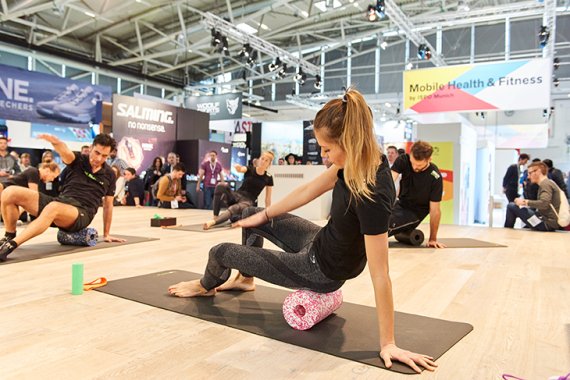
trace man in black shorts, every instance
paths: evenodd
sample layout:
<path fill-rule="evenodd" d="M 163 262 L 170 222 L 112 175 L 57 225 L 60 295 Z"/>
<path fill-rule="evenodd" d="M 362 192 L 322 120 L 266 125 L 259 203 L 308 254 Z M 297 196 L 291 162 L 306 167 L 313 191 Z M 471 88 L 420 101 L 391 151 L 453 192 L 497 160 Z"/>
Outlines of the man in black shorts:
<path fill-rule="evenodd" d="M 0 241 L 0 261 L 5 261 L 11 252 L 26 241 L 44 232 L 48 227 L 53 226 L 68 232 L 76 232 L 85 228 L 90 224 L 96 213 L 103 197 L 104 240 L 108 242 L 121 242 L 125 240 L 112 237 L 110 234 L 115 186 L 115 175 L 111 169 L 105 162 L 111 150 L 116 145 L 114 139 L 104 134 L 97 135 L 94 140 L 88 156 L 73 152 L 57 137 L 46 134 L 36 136 L 50 142 L 63 161 L 67 166 L 68 172 L 66 180 L 59 197 L 52 197 L 23 187 L 15 186 L 8 187 L 2 192 L 1 201 L 2 214 L 5 225 L 5 235 Z M 19 207 L 23 208 L 32 215 L 37 217 L 20 235 L 16 236 L 16 224 L 19 214 Z"/>
<path fill-rule="evenodd" d="M 391 167 L 392 176 L 395 181 L 401 173 L 400 191 L 399 198 L 396 202 L 392 211 L 389 224 L 389 236 L 395 235 L 399 233 L 412 231 L 430 214 L 430 236 L 427 246 L 437 248 L 445 248 L 445 245 L 437 241 L 437 234 L 441 217 L 440 203 L 443 195 L 443 182 L 441 174 L 436 165 L 431 162 L 433 148 L 428 142 L 418 141 L 412 145 L 410 153 L 399 156 Z"/>

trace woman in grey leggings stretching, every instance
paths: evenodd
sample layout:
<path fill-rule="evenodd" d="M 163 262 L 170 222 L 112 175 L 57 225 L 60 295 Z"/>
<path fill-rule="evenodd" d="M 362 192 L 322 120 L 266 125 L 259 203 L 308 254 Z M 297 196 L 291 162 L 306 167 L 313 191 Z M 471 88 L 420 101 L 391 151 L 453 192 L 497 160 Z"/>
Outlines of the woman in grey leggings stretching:
<path fill-rule="evenodd" d="M 244 210 L 254 204 L 262 190 L 266 189 L 265 204 L 268 208 L 271 204 L 271 199 L 273 183 L 273 178 L 267 171 L 271 164 L 274 158 L 274 154 L 269 151 L 261 153 L 257 166 L 251 166 L 247 167 L 237 164 L 235 166 L 236 170 L 244 174 L 244 180 L 241 186 L 237 191 L 232 192 L 227 183 L 217 185 L 215 191 L 213 205 L 214 218 L 203 225 L 203 229 L 207 230 L 215 225 L 220 224 L 235 217 L 240 218 Z M 229 208 L 220 214 L 220 204 L 223 199 L 227 202 Z"/>
<path fill-rule="evenodd" d="M 368 263 L 375 296 L 379 333 L 379 354 L 389 368 L 394 360 L 398 360 L 420 372 L 419 365 L 431 371 L 437 366 L 431 357 L 403 350 L 396 345 L 394 334 L 394 312 L 392 290 L 388 267 L 388 223 L 395 197 L 395 191 L 387 161 L 382 158 L 374 135 L 371 111 L 360 93 L 349 89 L 342 99 L 331 100 L 316 115 L 314 122 L 315 135 L 321 148 L 321 155 L 334 164 L 313 181 L 296 189 L 282 200 L 264 209 L 247 209 L 243 219 L 235 224 L 243 228 L 243 245 L 224 243 L 211 248 L 205 273 L 201 280 L 182 282 L 169 287 L 170 294 L 180 297 L 214 296 L 216 291 L 234 289 L 246 291 L 255 290 L 254 276 L 275 284 L 292 288 L 304 288 L 319 292 L 330 292 L 336 290 L 347 280 L 358 276 Z M 330 219 L 324 228 L 286 213 L 306 204 L 329 190 L 333 190 Z M 268 238 L 284 251 L 276 251 L 262 248 L 262 238 Z M 232 267 L 240 272 L 228 281 Z"/>

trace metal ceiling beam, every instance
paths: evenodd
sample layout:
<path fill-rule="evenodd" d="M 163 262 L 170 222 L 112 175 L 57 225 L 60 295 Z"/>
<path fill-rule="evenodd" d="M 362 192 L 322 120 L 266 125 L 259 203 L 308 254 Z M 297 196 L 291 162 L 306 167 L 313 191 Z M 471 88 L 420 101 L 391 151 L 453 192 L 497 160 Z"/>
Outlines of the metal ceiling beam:
<path fill-rule="evenodd" d="M 437 66 L 445 66 L 446 64 L 441 56 L 427 40 L 423 35 L 416 31 L 413 23 L 401 10 L 393 0 L 385 0 L 386 13 L 394 24 L 403 31 L 406 35 L 416 46 L 420 46 L 422 44 L 428 47 L 431 51 L 432 55 L 430 61 L 434 63 Z"/>
<path fill-rule="evenodd" d="M 133 55 L 138 56 L 138 53 L 124 46 L 111 38 L 106 36 L 102 36 L 102 38 L 121 49 L 126 51 Z M 173 66 L 169 64 L 164 62 L 152 59 L 147 58 L 147 62 L 153 63 L 154 64 L 158 66 L 167 67 L 169 67 Z M 108 64 L 111 66 L 116 66 L 118 65 L 113 65 L 113 61 Z"/>
<path fill-rule="evenodd" d="M 134 22 L 135 26 L 135 29 L 138 42 L 140 55 L 141 57 L 144 56 L 144 47 L 143 42 L 142 40 L 139 26 L 138 21 L 136 21 Z"/>
<path fill-rule="evenodd" d="M 543 57 L 553 59 L 554 57 L 554 47 L 556 36 L 556 0 L 544 0 L 544 9 L 543 24 L 547 27 L 550 34 L 545 47 L 543 49 Z"/>
<path fill-rule="evenodd" d="M 43 39 L 37 42 L 36 45 L 40 46 L 55 40 L 74 31 L 82 28 L 92 23 L 94 19 L 95 18 L 91 18 L 89 19 L 74 25 L 62 31 L 58 31 L 56 34 L 49 37 Z"/>
<path fill-rule="evenodd" d="M 47 9 L 51 9 L 52 5 L 52 2 L 48 2 L 39 5 L 22 10 L 11 13 L 10 11 L 6 12 L 3 16 L 0 17 L 0 22 L 10 21 L 23 16 L 31 15 L 37 12 L 40 12 Z"/>
<path fill-rule="evenodd" d="M 234 25 L 210 13 L 206 13 L 202 22 L 206 27 L 217 30 L 223 35 L 237 41 L 242 44 L 248 43 L 253 49 L 264 53 L 275 58 L 279 57 L 283 63 L 301 68 L 305 73 L 309 73 L 314 75 L 319 72 L 319 68 L 315 65 L 308 62 L 254 35 L 246 33 L 239 29 Z"/>
<path fill-rule="evenodd" d="M 231 2 L 230 0 L 226 0 L 226 3 L 228 11 L 229 19 L 232 24 L 234 23 L 234 18 L 232 8 Z"/>
<path fill-rule="evenodd" d="M 249 9 L 257 9 L 261 7 L 261 9 L 247 16 L 242 17 L 242 22 L 248 21 L 250 18 L 265 14 L 271 10 L 268 6 L 280 6 L 292 0 L 280 0 L 278 1 L 270 1 L 262 3 L 254 4 L 244 7 L 247 9 L 240 9 L 242 16 Z M 166 42 L 175 41 L 175 36 L 179 33 L 179 31 L 166 35 L 162 32 L 162 37 L 149 42 L 148 39 L 145 45 L 145 49 L 148 50 L 154 47 L 163 45 Z M 199 54 L 197 50 L 209 45 L 209 37 L 206 37 L 187 47 L 195 53 Z M 131 64 L 140 61 L 145 61 L 144 57 L 136 56 L 128 59 L 128 61 L 123 60 L 114 63 L 114 65 Z M 181 0 L 174 3 L 176 5 L 181 4 L 191 11 L 200 15 L 205 13 L 188 5 L 183 1 Z M 186 29 L 186 35 L 202 31 L 202 27 L 198 25 Z M 148 16 L 148 13 L 146 14 L 137 15 L 135 19 L 139 19 L 141 17 Z M 184 67 L 183 63 L 182 65 L 174 65 L 172 69 Z M 164 56 L 172 55 L 170 50 L 169 52 L 165 52 Z M 159 75 L 168 71 L 160 70 L 160 74 L 153 74 L 155 75 Z M 163 26 L 156 26 L 159 28 L 166 28 Z M 266 8 L 262 8 L 263 4 Z"/>
<path fill-rule="evenodd" d="M 34 23 L 23 19 L 17 18 L 10 21 L 11 22 L 12 22 L 30 27 L 33 27 L 39 30 L 41 30 L 50 33 L 56 33 L 60 32 L 58 30 L 53 28 L 35 24 Z"/>

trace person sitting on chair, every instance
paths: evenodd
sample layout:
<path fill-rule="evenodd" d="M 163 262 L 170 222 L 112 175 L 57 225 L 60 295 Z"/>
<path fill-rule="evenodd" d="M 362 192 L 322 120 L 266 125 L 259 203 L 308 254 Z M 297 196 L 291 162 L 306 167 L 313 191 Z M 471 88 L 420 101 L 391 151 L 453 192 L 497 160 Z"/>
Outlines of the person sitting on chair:
<path fill-rule="evenodd" d="M 445 245 L 437 241 L 437 234 L 441 217 L 440 203 L 443 195 L 443 182 L 441 174 L 436 165 L 431 162 L 433 148 L 428 142 L 418 141 L 412 145 L 410 153 L 401 155 L 397 158 L 391 168 L 394 182 L 401 174 L 399 199 L 395 203 L 389 223 L 389 236 L 404 232 L 411 232 L 421 223 L 426 216 L 430 214 L 430 236 L 427 246 L 437 248 L 445 248 Z"/>
<path fill-rule="evenodd" d="M 205 223 L 203 227 L 206 230 L 211 228 L 215 225 L 220 224 L 228 220 L 235 221 L 235 218 L 239 218 L 244 210 L 249 207 L 253 206 L 262 190 L 266 188 L 265 207 L 271 206 L 271 197 L 273 184 L 273 177 L 266 172 L 274 158 L 274 154 L 269 151 L 265 151 L 261 156 L 257 162 L 257 166 L 250 166 L 246 167 L 238 164 L 234 166 L 238 172 L 244 173 L 244 181 L 238 191 L 232 192 L 228 184 L 218 184 L 215 190 L 213 205 L 214 219 Z M 219 214 L 222 200 L 226 202 L 228 206 L 227 210 Z"/>

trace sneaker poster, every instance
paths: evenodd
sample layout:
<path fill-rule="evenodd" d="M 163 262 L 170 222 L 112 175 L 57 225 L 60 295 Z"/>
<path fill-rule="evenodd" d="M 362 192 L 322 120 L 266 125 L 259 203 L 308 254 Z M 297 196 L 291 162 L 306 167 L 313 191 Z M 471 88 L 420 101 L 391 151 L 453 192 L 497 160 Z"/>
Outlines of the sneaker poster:
<path fill-rule="evenodd" d="M 90 123 L 99 123 L 101 116 L 101 106 L 96 105 L 102 101 L 111 102 L 112 87 L 106 86 L 92 85 L 88 83 L 18 68 L 0 64 L 0 118 L 5 119 L 32 123 L 32 138 L 34 133 L 34 124 L 39 126 L 37 133 L 49 133 L 56 134 L 66 140 L 70 138 L 85 139 L 85 133 L 81 130 L 90 128 Z"/>

